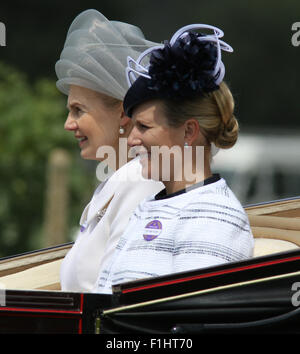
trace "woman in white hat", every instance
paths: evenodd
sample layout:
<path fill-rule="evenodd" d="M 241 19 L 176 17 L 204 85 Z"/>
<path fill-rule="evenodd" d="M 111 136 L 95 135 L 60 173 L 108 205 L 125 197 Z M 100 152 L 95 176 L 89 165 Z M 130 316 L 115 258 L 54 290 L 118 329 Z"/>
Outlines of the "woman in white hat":
<path fill-rule="evenodd" d="M 135 158 L 124 165 L 124 155 L 120 164 L 119 151 L 124 154 L 124 149 L 120 144 L 120 137 L 126 138 L 129 134 L 131 129 L 131 120 L 124 114 L 122 102 L 128 87 L 125 72 L 127 55 L 136 58 L 147 48 L 151 47 L 156 44 L 146 40 L 139 28 L 129 24 L 109 20 L 96 10 L 87 10 L 77 16 L 71 25 L 69 29 L 62 53 L 55 67 L 58 79 L 57 84 L 58 89 L 68 96 L 67 106 L 69 111 L 65 124 L 65 129 L 73 133 L 79 144 L 82 158 L 103 161 L 105 154 L 99 152 L 99 148 L 111 148 L 115 153 L 115 160 L 110 167 L 115 172 L 97 187 L 91 200 L 83 212 L 80 222 L 80 227 L 75 243 L 64 259 L 61 268 L 61 290 L 87 292 L 92 290 L 96 281 L 100 266 L 104 260 L 110 257 L 115 248 L 132 212 L 140 201 L 149 195 L 160 191 L 164 186 L 160 183 L 143 179 L 139 162 Z"/>

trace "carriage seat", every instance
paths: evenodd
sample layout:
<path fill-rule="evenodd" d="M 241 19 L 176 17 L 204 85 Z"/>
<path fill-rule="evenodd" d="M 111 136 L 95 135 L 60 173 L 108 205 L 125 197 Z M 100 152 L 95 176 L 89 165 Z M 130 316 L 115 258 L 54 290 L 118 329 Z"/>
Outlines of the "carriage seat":
<path fill-rule="evenodd" d="M 35 252 L 26 256 L 14 257 L 7 261 L 0 261 L 0 286 L 11 289 L 27 289 L 60 290 L 59 276 L 61 263 L 65 255 L 72 245 L 70 244 L 56 247 L 47 251 Z M 254 257 L 291 250 L 300 247 L 300 223 L 299 210 L 296 215 L 285 216 L 281 216 L 254 214 L 257 210 L 251 211 L 247 210 L 251 228 L 255 240 L 254 249 Z"/>
<path fill-rule="evenodd" d="M 300 247 L 300 219 L 292 217 L 287 217 L 264 215 L 248 215 L 253 235 L 255 240 L 254 249 L 254 257 L 291 250 Z"/>

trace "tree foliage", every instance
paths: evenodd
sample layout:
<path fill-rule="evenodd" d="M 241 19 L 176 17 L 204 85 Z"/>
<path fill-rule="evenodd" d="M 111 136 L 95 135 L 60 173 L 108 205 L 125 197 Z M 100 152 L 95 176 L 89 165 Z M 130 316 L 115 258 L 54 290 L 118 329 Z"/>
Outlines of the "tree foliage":
<path fill-rule="evenodd" d="M 72 172 L 70 176 L 70 215 L 69 226 L 71 231 L 73 225 L 77 224 L 83 204 L 91 190 L 93 182 L 93 173 L 88 173 L 77 157 L 78 153 L 72 135 L 64 131 L 63 125 L 66 114 L 66 98 L 61 95 L 56 88 L 54 80 L 46 79 L 38 79 L 35 84 L 30 84 L 25 76 L 11 67 L 0 62 L 0 134 L 1 138 L 0 149 L 0 256 L 22 252 L 43 246 L 42 233 L 44 210 L 46 176 L 48 157 L 52 150 L 59 147 L 69 151 L 72 158 Z M 70 239 L 70 235 L 66 235 L 66 241 Z"/>

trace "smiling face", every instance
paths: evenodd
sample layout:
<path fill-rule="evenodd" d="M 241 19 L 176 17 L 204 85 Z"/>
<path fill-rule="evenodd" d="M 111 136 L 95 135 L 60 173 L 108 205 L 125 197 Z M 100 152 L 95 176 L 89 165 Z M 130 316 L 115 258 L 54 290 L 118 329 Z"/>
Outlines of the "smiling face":
<path fill-rule="evenodd" d="M 81 158 L 88 159 L 97 160 L 96 155 L 97 149 L 102 146 L 111 146 L 117 151 L 118 147 L 119 129 L 123 111 L 121 102 L 119 102 L 105 95 L 86 88 L 72 85 L 70 87 L 67 106 L 69 113 L 64 126 L 65 129 L 74 133 L 74 137 L 78 140 L 79 145 L 81 149 Z"/>
<path fill-rule="evenodd" d="M 184 126 L 178 127 L 171 127 L 168 123 L 163 111 L 162 104 L 158 101 L 152 101 L 140 105 L 135 110 L 132 118 L 134 125 L 128 139 L 128 145 L 131 147 L 135 147 L 137 151 L 141 150 L 140 155 L 141 155 L 142 173 L 144 178 L 148 178 L 157 179 L 161 181 L 166 182 L 163 177 L 163 167 L 169 169 L 170 173 L 170 179 L 174 180 L 174 162 L 176 158 L 174 154 L 170 154 L 170 166 L 163 166 L 162 154 L 159 155 L 159 161 L 153 161 L 157 158 L 157 154 L 154 158 L 153 148 L 153 147 L 170 149 L 176 147 L 181 148 L 184 146 L 185 138 L 185 131 Z M 159 171 L 154 170 L 157 167 Z M 157 178 L 152 177 L 157 176 Z"/>

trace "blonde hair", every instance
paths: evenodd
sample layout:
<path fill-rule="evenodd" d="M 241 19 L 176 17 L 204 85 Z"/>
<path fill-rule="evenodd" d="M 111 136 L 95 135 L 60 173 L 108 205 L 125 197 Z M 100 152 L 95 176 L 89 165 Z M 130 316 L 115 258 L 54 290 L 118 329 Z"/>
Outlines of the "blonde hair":
<path fill-rule="evenodd" d="M 198 119 L 199 125 L 209 142 L 213 142 L 217 147 L 225 149 L 230 148 L 237 142 L 239 127 L 238 122 L 234 115 L 234 100 L 230 90 L 225 82 L 223 81 L 217 90 L 207 94 L 200 98 L 191 98 L 186 100 L 170 101 L 163 101 L 163 105 L 165 113 L 168 119 L 168 123 L 172 126 L 181 126 L 187 119 L 194 118 Z"/>
<path fill-rule="evenodd" d="M 109 96 L 105 94 L 99 93 L 99 94 L 101 97 L 102 101 L 107 108 L 112 108 L 110 109 L 119 108 L 123 103 L 124 102 L 116 98 Z"/>

